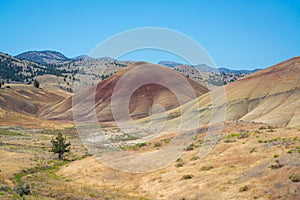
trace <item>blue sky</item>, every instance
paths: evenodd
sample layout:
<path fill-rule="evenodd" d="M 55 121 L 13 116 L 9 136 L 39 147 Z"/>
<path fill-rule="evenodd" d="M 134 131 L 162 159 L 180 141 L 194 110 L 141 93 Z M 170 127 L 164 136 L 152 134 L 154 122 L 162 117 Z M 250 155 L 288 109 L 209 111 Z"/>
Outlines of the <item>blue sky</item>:
<path fill-rule="evenodd" d="M 259 0 L 248 1 L 244 0 L 236 1 L 230 0 L 226 1 L 158 0 L 126 0 L 121 1 L 115 0 L 100 1 L 54 0 L 0 0 L 1 35 L 0 40 L 0 51 L 14 55 L 30 50 L 43 50 L 47 49 L 59 51 L 70 57 L 87 54 L 98 44 L 113 35 L 129 29 L 145 27 L 160 27 L 172 29 L 183 33 L 194 39 L 206 49 L 217 65 L 237 69 L 263 68 L 300 54 L 300 1 L 290 0 L 274 1 Z M 123 59 L 143 60 L 154 62 L 162 60 L 169 60 L 180 61 L 180 58 L 170 54 L 154 51 L 146 51 L 129 54 Z"/>

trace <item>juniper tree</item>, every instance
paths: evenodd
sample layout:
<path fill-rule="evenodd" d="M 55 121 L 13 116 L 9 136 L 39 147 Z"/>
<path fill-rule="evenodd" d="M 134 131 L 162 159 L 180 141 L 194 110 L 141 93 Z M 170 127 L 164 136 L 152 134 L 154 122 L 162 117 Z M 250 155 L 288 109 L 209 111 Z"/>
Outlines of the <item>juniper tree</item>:
<path fill-rule="evenodd" d="M 40 83 L 36 80 L 34 82 L 34 87 L 39 88 Z"/>
<path fill-rule="evenodd" d="M 51 153 L 52 151 L 54 154 L 58 154 L 59 161 L 63 159 L 63 155 L 68 152 L 70 152 L 70 148 L 71 144 L 70 142 L 66 142 L 66 138 L 61 135 L 63 134 L 59 133 L 58 133 L 57 137 L 52 139 L 51 141 L 52 145 Z"/>

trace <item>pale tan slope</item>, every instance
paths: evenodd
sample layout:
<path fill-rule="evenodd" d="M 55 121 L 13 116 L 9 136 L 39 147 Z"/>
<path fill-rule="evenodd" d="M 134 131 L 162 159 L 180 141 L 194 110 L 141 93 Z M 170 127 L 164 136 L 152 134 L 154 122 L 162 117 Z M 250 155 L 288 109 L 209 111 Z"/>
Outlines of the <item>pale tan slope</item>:
<path fill-rule="evenodd" d="M 157 200 L 177 200 L 185 198 L 191 200 L 231 199 L 238 200 L 261 199 L 261 200 L 272 199 L 289 199 L 294 200 L 299 199 L 300 195 L 300 187 L 299 183 L 293 182 L 288 177 L 294 173 L 299 175 L 299 167 L 300 165 L 299 154 L 296 147 L 300 145 L 300 141 L 298 136 L 300 132 L 295 128 L 279 128 L 264 130 L 259 130 L 261 126 L 268 127 L 264 124 L 259 124 L 243 122 L 227 122 L 220 136 L 220 140 L 209 154 L 203 158 L 199 152 L 204 145 L 203 142 L 206 134 L 197 134 L 193 142 L 194 146 L 193 150 L 187 151 L 181 156 L 179 160 L 162 169 L 147 173 L 127 173 L 112 169 L 104 165 L 101 161 L 94 157 L 91 157 L 71 163 L 63 167 L 59 170 L 58 174 L 70 180 L 76 185 L 92 186 L 96 188 L 103 186 L 115 188 L 131 193 Z M 159 140 L 149 141 L 147 145 L 138 150 L 134 150 L 135 153 L 141 153 L 143 149 L 150 149 L 155 152 L 158 148 L 153 146 L 157 142 L 161 144 L 163 148 L 165 144 L 163 139 Z M 231 136 L 232 133 L 239 133 L 240 130 L 249 131 L 249 136 L 245 138 L 240 139 Z M 282 165 L 277 169 L 271 169 L 271 166 L 277 165 L 276 160 Z M 192 175 L 191 179 L 183 179 L 183 175 Z M 247 186 L 249 190 L 239 191 L 243 186 Z M 233 142 L 226 142 L 227 138 L 231 138 Z M 290 149 L 291 153 L 287 153 Z"/>
<path fill-rule="evenodd" d="M 300 121 L 295 120 L 300 117 L 300 57 L 296 57 L 266 69 L 258 72 L 225 87 L 227 98 L 227 102 L 229 102 L 229 107 L 231 110 L 232 118 L 228 120 L 235 120 L 237 115 L 241 114 L 239 111 L 232 107 L 241 104 L 244 110 L 243 116 L 238 119 L 250 121 L 255 121 L 279 125 L 286 126 L 293 126 L 300 127 Z"/>
<path fill-rule="evenodd" d="M 196 100 L 190 102 L 178 108 L 169 111 L 169 113 L 176 112 L 181 112 L 186 114 L 187 118 L 191 120 L 197 118 L 201 124 L 205 124 L 211 122 L 212 108 L 215 108 L 214 112 L 220 119 L 223 118 L 222 113 L 222 108 L 226 109 L 224 118 L 226 121 L 239 120 L 262 122 L 281 126 L 300 127 L 300 57 L 296 57 L 250 75 L 235 82 L 214 90 L 209 93 L 203 95 Z M 167 122 L 170 124 L 178 124 L 180 117 Z M 157 114 L 156 118 L 160 118 L 161 116 Z M 141 120 L 142 122 L 149 119 Z M 188 123 L 186 120 L 184 123 Z"/>
<path fill-rule="evenodd" d="M 90 103 L 94 103 L 97 117 L 99 121 L 111 121 L 115 120 L 111 109 L 115 108 L 119 111 L 120 108 L 128 108 L 130 117 L 134 119 L 145 117 L 149 115 L 149 111 L 153 105 L 159 104 L 167 111 L 180 105 L 178 98 L 182 99 L 182 102 L 186 103 L 208 92 L 206 87 L 187 78 L 174 70 L 158 65 L 142 62 L 131 65 L 119 71 L 103 81 L 99 82 L 97 86 L 81 91 L 75 95 L 73 99 L 71 97 L 57 104 L 43 110 L 39 116 L 46 119 L 67 120 L 73 120 L 73 111 L 76 110 L 77 116 L 82 119 L 87 120 L 93 118 L 93 108 Z M 168 88 L 158 83 L 162 82 L 173 88 L 176 88 L 179 92 L 175 94 Z M 183 82 L 188 83 L 194 93 L 194 97 L 190 91 L 184 89 Z M 118 97 L 117 101 L 113 101 L 113 95 Z M 151 77 L 149 83 L 143 81 L 150 77 Z M 125 95 L 132 92 L 129 97 Z M 135 88 L 132 91 L 128 88 Z M 133 87 L 141 85 L 136 88 Z M 183 81 L 177 81 L 182 79 Z M 73 101 L 75 98 L 77 101 Z"/>
<path fill-rule="evenodd" d="M 50 88 L 38 89 L 31 85 L 19 84 L 5 84 L 5 88 L 0 88 L 0 126 L 20 126 L 28 128 L 59 128 L 70 127 L 73 125 L 70 123 L 52 121 L 40 119 L 35 116 L 41 111 L 42 107 L 48 107 L 61 101 L 71 94 L 60 89 Z M 6 88 L 6 86 L 10 86 L 10 88 Z"/>
<path fill-rule="evenodd" d="M 4 88 L 0 89 L 0 106 L 3 110 L 15 112 L 25 114 L 34 115 L 38 113 L 40 108 L 43 106 L 51 104 L 56 103 L 64 99 L 67 95 L 67 93 L 62 91 L 50 89 L 38 89 L 31 85 L 19 84 L 9 84 L 10 88 Z"/>

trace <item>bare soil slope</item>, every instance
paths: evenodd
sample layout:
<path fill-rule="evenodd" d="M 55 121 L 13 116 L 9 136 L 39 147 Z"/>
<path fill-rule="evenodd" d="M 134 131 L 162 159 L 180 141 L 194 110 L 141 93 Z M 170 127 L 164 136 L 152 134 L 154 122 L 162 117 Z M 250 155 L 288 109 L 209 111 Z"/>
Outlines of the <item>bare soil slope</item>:
<path fill-rule="evenodd" d="M 189 113 L 190 119 L 198 118 L 201 124 L 206 124 L 210 122 L 213 108 L 217 114 L 220 109 L 225 107 L 226 111 L 225 118 L 226 121 L 242 120 L 249 121 L 261 122 L 275 125 L 291 127 L 300 127 L 300 57 L 296 57 L 283 62 L 245 77 L 227 85 L 222 88 L 218 88 L 210 92 L 199 97 L 199 98 L 169 112 L 179 112 L 182 110 Z M 171 123 L 177 124 L 180 119 L 172 119 Z M 158 114 L 157 119 L 162 118 Z M 225 93 L 225 99 L 223 98 Z M 212 97 L 214 98 L 212 102 Z"/>
<path fill-rule="evenodd" d="M 80 113 L 81 117 L 87 119 L 92 118 L 92 113 L 90 103 L 94 101 L 97 116 L 99 121 L 110 121 L 114 120 L 112 112 L 112 108 L 128 108 L 130 116 L 134 119 L 149 116 L 149 111 L 152 106 L 156 104 L 162 105 L 166 111 L 179 106 L 183 102 L 184 104 L 208 92 L 208 89 L 202 85 L 185 77 L 179 73 L 171 69 L 157 65 L 142 62 L 131 65 L 121 70 L 98 84 L 97 86 L 89 88 L 76 94 L 75 99 L 77 100 L 72 107 L 72 97 L 69 98 L 55 105 L 48 109 L 44 109 L 40 114 L 40 116 L 47 119 L 66 120 L 72 120 L 73 116 L 72 109 L 76 109 Z M 182 83 L 179 79 L 186 81 L 190 85 L 194 95 L 189 91 L 185 90 Z M 151 81 L 147 83 L 142 82 L 150 76 Z M 175 87 L 177 92 L 171 91 L 168 86 Z M 113 95 L 117 96 L 118 100 L 112 102 L 112 97 Z M 159 82 L 164 82 L 167 86 L 160 85 Z M 134 88 L 138 85 L 142 86 L 136 88 Z M 180 104 L 178 98 L 182 100 Z"/>
<path fill-rule="evenodd" d="M 29 114 L 33 115 L 38 113 L 40 107 L 46 104 L 59 102 L 60 101 L 64 99 L 64 97 L 56 93 L 59 93 L 57 92 L 51 92 L 46 90 L 35 88 L 36 87 L 20 84 L 15 84 L 10 86 L 12 88 L 9 88 L 1 89 L 0 98 L 0 105 L 1 109 L 9 111 L 12 111 L 24 114 Z"/>
<path fill-rule="evenodd" d="M 5 87 L 10 85 L 10 88 L 0 88 L 0 126 L 16 126 L 33 127 L 35 128 L 40 127 L 44 128 L 45 127 L 49 128 L 54 127 L 61 127 L 71 126 L 65 123 L 46 120 L 40 119 L 36 117 L 41 110 L 42 107 L 46 107 L 57 103 L 61 101 L 71 94 L 62 90 L 52 88 L 42 89 L 38 89 L 30 85 L 20 84 L 5 84 Z"/>

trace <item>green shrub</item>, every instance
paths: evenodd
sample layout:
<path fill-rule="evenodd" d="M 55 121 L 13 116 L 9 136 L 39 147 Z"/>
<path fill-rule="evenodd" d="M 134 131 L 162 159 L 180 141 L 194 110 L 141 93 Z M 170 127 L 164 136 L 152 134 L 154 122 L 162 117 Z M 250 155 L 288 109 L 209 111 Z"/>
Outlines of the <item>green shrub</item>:
<path fill-rule="evenodd" d="M 228 138 L 223 141 L 226 143 L 232 143 L 237 141 L 233 139 L 228 139 Z"/>
<path fill-rule="evenodd" d="M 183 174 L 182 179 L 187 180 L 188 179 L 192 179 L 193 177 L 193 175 L 189 174 L 185 175 L 184 176 Z"/>
<path fill-rule="evenodd" d="M 194 161 L 199 159 L 199 156 L 194 156 L 189 160 Z"/>
<path fill-rule="evenodd" d="M 281 168 L 281 166 L 277 164 L 273 164 L 269 167 L 272 169 L 277 169 Z"/>
<path fill-rule="evenodd" d="M 91 193 L 88 195 L 91 197 L 95 197 L 95 194 Z"/>
<path fill-rule="evenodd" d="M 292 153 L 292 150 L 288 150 L 287 153 L 290 154 Z"/>
<path fill-rule="evenodd" d="M 294 173 L 290 175 L 289 178 L 292 182 L 300 182 L 300 176 L 298 174 L 294 174 Z"/>
<path fill-rule="evenodd" d="M 233 133 L 226 136 L 227 140 L 228 139 L 236 137 L 240 136 L 239 135 L 238 133 Z"/>
<path fill-rule="evenodd" d="M 265 130 L 267 128 L 263 126 L 262 126 L 258 129 L 261 130 Z"/>
<path fill-rule="evenodd" d="M 273 157 L 276 158 L 280 156 L 278 154 L 274 154 Z"/>
<path fill-rule="evenodd" d="M 213 166 L 202 166 L 200 169 L 200 171 L 207 171 L 213 169 Z"/>
<path fill-rule="evenodd" d="M 11 188 L 7 186 L 0 186 L 0 192 L 10 192 L 11 190 Z"/>
<path fill-rule="evenodd" d="M 252 153 L 256 152 L 256 148 L 252 148 L 250 151 L 250 153 Z"/>
<path fill-rule="evenodd" d="M 171 142 L 171 140 L 170 139 L 166 139 L 163 141 L 167 144 Z"/>
<path fill-rule="evenodd" d="M 177 163 L 176 162 L 175 167 L 183 167 L 183 163 Z"/>
<path fill-rule="evenodd" d="M 243 186 L 239 188 L 239 192 L 244 192 L 249 190 L 249 187 L 245 185 L 246 186 Z"/>
<path fill-rule="evenodd" d="M 160 147 L 162 145 L 160 143 L 156 143 L 155 142 L 154 147 Z"/>
<path fill-rule="evenodd" d="M 243 132 L 239 133 L 233 133 L 226 136 L 226 140 L 229 140 L 233 138 L 242 139 L 249 137 L 249 133 L 247 132 Z"/>
<path fill-rule="evenodd" d="M 238 135 L 238 139 L 243 139 L 249 137 L 249 134 L 247 132 L 243 132 Z"/>
<path fill-rule="evenodd" d="M 188 145 L 185 149 L 187 151 L 195 150 L 194 149 L 195 145 L 193 144 Z"/>
<path fill-rule="evenodd" d="M 17 194 L 19 194 L 22 198 L 22 196 L 30 194 L 31 190 L 30 192 L 30 188 L 29 184 L 25 184 L 27 185 L 24 187 L 23 187 L 22 183 L 19 183 L 19 184 L 15 190 Z"/>
<path fill-rule="evenodd" d="M 123 150 L 137 150 L 145 146 L 147 146 L 147 143 L 142 142 L 144 143 L 139 143 L 132 145 L 128 145 L 121 147 Z"/>
<path fill-rule="evenodd" d="M 273 164 L 269 167 L 272 169 L 278 169 L 284 166 L 279 162 L 281 161 L 277 160 L 276 161 L 275 160 L 276 164 Z"/>

